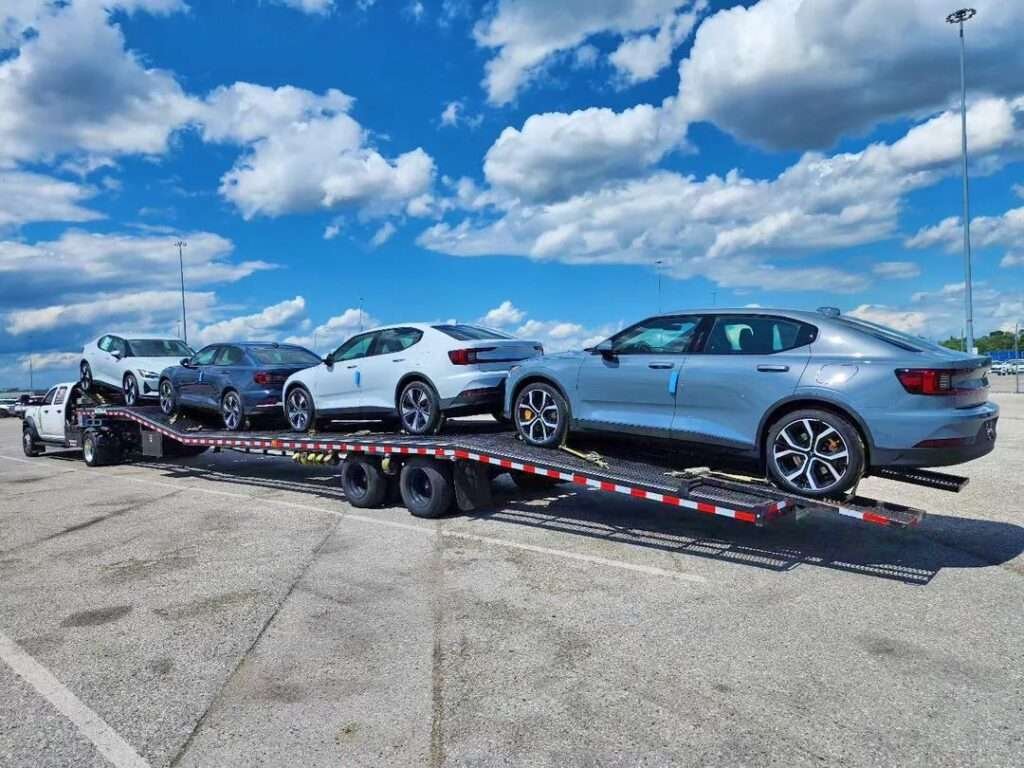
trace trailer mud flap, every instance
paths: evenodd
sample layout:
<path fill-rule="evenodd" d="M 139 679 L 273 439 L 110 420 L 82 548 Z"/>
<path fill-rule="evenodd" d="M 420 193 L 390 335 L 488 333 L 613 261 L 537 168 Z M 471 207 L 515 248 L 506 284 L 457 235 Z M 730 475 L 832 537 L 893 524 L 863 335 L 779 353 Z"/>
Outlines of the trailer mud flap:
<path fill-rule="evenodd" d="M 456 502 L 459 512 L 468 512 L 490 508 L 493 504 L 493 498 L 491 486 L 491 474 L 488 466 L 474 461 L 455 461 L 453 474 Z"/>

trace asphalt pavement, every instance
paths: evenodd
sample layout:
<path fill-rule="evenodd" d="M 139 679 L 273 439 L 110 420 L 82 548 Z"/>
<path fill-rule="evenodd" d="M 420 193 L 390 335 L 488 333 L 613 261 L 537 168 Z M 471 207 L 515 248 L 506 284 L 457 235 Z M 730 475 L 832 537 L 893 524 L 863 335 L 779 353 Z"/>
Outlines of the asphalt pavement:
<path fill-rule="evenodd" d="M 922 526 L 905 532 L 819 515 L 766 530 L 567 485 L 532 497 L 515 496 L 507 482 L 494 511 L 431 521 L 412 518 L 404 509 L 354 510 L 345 503 L 334 470 L 227 453 L 89 469 L 73 451 L 23 458 L 18 420 L 0 420 L 0 766 L 551 766 L 1020 766 L 1024 754 L 1024 395 L 997 392 L 1002 414 L 996 452 L 961 469 L 972 481 L 960 495 L 869 478 L 860 492 L 927 509 Z"/>

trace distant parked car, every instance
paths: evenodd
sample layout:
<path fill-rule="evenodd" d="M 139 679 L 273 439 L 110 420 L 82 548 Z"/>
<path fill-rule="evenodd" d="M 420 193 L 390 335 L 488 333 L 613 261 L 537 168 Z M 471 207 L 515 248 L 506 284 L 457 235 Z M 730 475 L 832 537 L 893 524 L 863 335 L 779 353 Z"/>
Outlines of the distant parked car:
<path fill-rule="evenodd" d="M 163 370 L 159 380 L 159 398 L 161 410 L 169 416 L 181 408 L 193 408 L 218 413 L 226 429 L 233 431 L 245 428 L 246 420 L 259 415 L 279 416 L 282 406 L 282 386 L 291 374 L 322 363 L 318 356 L 301 346 L 271 343 L 239 342 L 214 344 L 205 347 L 191 357 Z"/>
<path fill-rule="evenodd" d="M 16 415 L 14 409 L 18 402 L 17 398 L 0 398 L 0 418 L 7 418 Z"/>
<path fill-rule="evenodd" d="M 994 364 L 992 369 L 994 374 L 1001 375 L 1014 375 L 1018 373 L 1024 373 L 1024 359 L 1013 359 L 1011 360 L 1001 361 Z"/>
<path fill-rule="evenodd" d="M 522 340 L 495 330 L 467 324 L 409 324 L 377 328 L 349 338 L 319 365 L 291 376 L 285 385 L 285 415 L 294 431 L 306 431 L 320 420 L 334 418 L 397 420 L 407 433 L 420 435 L 437 433 L 447 416 L 493 414 L 500 418 L 506 377 L 511 366 L 544 352 L 539 342 Z"/>
<path fill-rule="evenodd" d="M 988 358 L 956 352 L 903 333 L 831 311 L 827 313 L 754 309 L 684 311 L 643 320 L 589 350 L 528 360 L 511 371 L 506 394 L 506 412 L 527 444 L 557 448 L 572 430 L 587 430 L 697 444 L 713 457 L 715 450 L 758 461 L 776 485 L 789 492 L 818 498 L 847 493 L 871 467 L 925 467 L 962 463 L 989 453 L 994 447 L 999 406 L 988 402 Z"/>
<path fill-rule="evenodd" d="M 126 405 L 133 406 L 146 399 L 158 399 L 158 383 L 161 371 L 168 366 L 192 355 L 193 351 L 182 340 L 155 336 L 105 334 L 84 347 L 80 364 L 80 382 L 83 391 L 88 392 L 103 388 L 114 389 L 122 393 Z"/>

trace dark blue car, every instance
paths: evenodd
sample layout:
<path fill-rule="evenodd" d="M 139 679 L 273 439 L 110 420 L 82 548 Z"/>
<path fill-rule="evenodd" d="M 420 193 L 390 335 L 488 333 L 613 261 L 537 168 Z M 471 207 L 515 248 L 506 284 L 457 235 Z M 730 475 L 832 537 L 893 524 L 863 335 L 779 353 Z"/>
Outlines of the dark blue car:
<path fill-rule="evenodd" d="M 291 374 L 321 363 L 321 359 L 311 351 L 297 345 L 257 342 L 211 344 L 201 349 L 190 358 L 183 359 L 180 365 L 167 368 L 160 374 L 159 397 L 161 411 L 170 416 L 180 409 L 198 409 L 219 413 L 226 429 L 233 431 L 243 429 L 249 419 L 262 415 L 277 416 L 282 412 L 282 385 Z"/>

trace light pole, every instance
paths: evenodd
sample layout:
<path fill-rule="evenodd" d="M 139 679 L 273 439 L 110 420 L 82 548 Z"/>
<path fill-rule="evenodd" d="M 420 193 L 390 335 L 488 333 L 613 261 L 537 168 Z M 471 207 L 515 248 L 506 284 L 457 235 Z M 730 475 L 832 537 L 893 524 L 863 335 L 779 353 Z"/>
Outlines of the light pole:
<path fill-rule="evenodd" d="M 947 23 L 958 25 L 960 42 L 961 106 L 961 129 L 963 208 L 963 241 L 965 280 L 965 313 L 966 335 L 965 345 L 968 351 L 973 352 L 975 339 L 973 321 L 972 273 L 969 226 L 970 226 L 968 178 L 966 120 L 965 48 L 963 24 L 975 16 L 976 10 L 972 8 L 963 8 L 949 14 L 946 18 Z"/>
<path fill-rule="evenodd" d="M 658 312 L 662 313 L 662 273 L 660 268 L 664 261 L 660 259 L 654 262 L 658 272 Z"/>
<path fill-rule="evenodd" d="M 179 262 L 181 285 L 182 322 L 183 341 L 187 344 L 187 324 L 186 317 L 185 294 L 183 271 L 183 248 L 187 246 L 187 241 L 179 240 L 174 244 L 178 247 L 179 253 Z"/>

